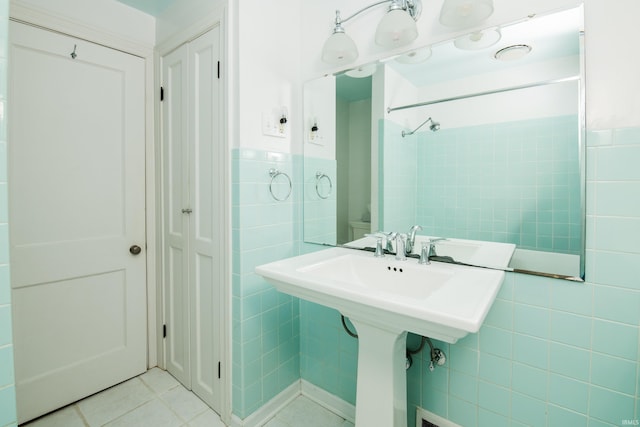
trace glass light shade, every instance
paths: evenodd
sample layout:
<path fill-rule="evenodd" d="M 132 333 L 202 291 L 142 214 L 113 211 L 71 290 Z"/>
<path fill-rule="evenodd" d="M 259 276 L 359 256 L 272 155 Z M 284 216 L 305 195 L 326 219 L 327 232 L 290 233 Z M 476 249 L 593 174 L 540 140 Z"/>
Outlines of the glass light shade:
<path fill-rule="evenodd" d="M 407 45 L 416 39 L 418 35 L 417 27 L 415 21 L 407 11 L 400 9 L 393 9 L 386 13 L 378 25 L 375 36 L 375 42 L 379 45 L 388 48 L 392 48 Z"/>
<path fill-rule="evenodd" d="M 458 49 L 467 50 L 474 50 L 483 49 L 494 45 L 501 39 L 501 32 L 497 29 L 489 29 L 486 30 L 475 32 L 464 36 L 454 40 L 454 44 Z"/>
<path fill-rule="evenodd" d="M 326 41 L 323 47 L 322 54 L 322 60 L 328 64 L 337 65 L 341 65 L 349 63 L 355 60 L 358 56 L 358 50 L 353 40 L 345 32 L 334 32 Z"/>
<path fill-rule="evenodd" d="M 445 0 L 440 15 L 440 21 L 443 25 L 456 28 L 466 28 L 471 27 L 483 21 L 493 13 L 493 0 Z"/>
<path fill-rule="evenodd" d="M 426 47 L 418 50 L 415 50 L 399 56 L 395 58 L 396 62 L 403 64 L 415 64 L 423 62 L 430 58 L 432 54 L 432 51 L 430 47 Z"/>

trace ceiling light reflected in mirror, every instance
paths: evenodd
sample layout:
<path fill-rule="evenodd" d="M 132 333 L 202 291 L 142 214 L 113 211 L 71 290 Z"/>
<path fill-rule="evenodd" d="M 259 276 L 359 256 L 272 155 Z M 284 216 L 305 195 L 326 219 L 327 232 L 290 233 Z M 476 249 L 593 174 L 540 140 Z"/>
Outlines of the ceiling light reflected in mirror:
<path fill-rule="evenodd" d="M 501 34 L 499 28 L 494 28 L 475 32 L 474 32 L 458 38 L 454 40 L 454 44 L 458 49 L 467 50 L 475 50 L 488 48 L 496 44 L 501 38 Z"/>
<path fill-rule="evenodd" d="M 469 28 L 482 22 L 492 14 L 494 9 L 492 0 L 445 0 L 440 15 L 440 21 L 443 25 L 454 28 Z"/>

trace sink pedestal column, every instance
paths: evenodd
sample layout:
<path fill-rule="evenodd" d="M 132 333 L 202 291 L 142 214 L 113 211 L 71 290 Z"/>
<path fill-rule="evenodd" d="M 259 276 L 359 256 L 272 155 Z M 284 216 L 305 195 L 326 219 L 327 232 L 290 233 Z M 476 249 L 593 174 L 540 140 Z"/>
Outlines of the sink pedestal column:
<path fill-rule="evenodd" d="M 390 427 L 407 427 L 406 370 L 406 342 L 407 332 L 381 325 L 376 326 L 350 317 L 351 321 L 357 329 L 358 339 L 358 361 L 355 427 L 385 426 Z"/>

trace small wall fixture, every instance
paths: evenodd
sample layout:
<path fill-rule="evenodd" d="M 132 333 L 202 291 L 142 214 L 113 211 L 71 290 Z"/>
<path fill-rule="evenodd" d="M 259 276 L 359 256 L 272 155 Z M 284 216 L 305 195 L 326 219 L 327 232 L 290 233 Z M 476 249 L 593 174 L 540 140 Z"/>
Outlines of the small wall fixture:
<path fill-rule="evenodd" d="M 309 136 L 309 140 L 312 142 L 316 140 L 317 140 L 318 136 L 319 129 L 317 123 L 317 121 L 314 121 L 314 123 L 311 128 L 310 131 Z"/>
<path fill-rule="evenodd" d="M 456 28 L 470 28 L 483 21 L 491 15 L 494 9 L 492 0 L 445 0 L 441 10 L 440 21 L 445 26 Z"/>
<path fill-rule="evenodd" d="M 529 54 L 532 50 L 531 46 L 524 44 L 520 44 L 516 45 L 512 45 L 501 49 L 497 51 L 494 55 L 495 59 L 506 61 L 518 60 Z"/>
<path fill-rule="evenodd" d="M 407 45 L 416 39 L 418 35 L 416 23 L 422 8 L 421 0 L 384 0 L 372 4 L 361 9 L 345 19 L 341 18 L 339 9 L 337 11 L 332 35 L 325 42 L 322 52 L 322 61 L 332 65 L 343 65 L 354 61 L 358 56 L 357 47 L 351 38 L 346 34 L 342 24 L 371 8 L 386 3 L 391 3 L 386 14 L 378 24 L 375 35 L 375 41 L 378 45 L 389 48 L 401 47 Z"/>
<path fill-rule="evenodd" d="M 412 135 L 424 125 L 430 121 L 431 121 L 431 124 L 429 128 L 432 132 L 437 132 L 440 128 L 440 123 L 436 122 L 430 117 L 420 124 L 417 128 L 410 132 L 406 132 L 403 130 L 401 134 L 403 138 L 407 136 L 408 136 Z"/>

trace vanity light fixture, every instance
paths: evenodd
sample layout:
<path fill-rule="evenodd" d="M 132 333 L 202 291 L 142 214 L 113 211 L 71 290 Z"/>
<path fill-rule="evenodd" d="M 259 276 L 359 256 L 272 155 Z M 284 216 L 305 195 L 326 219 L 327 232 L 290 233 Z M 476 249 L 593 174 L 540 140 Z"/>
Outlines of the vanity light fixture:
<path fill-rule="evenodd" d="M 378 25 L 375 34 L 375 43 L 385 48 L 393 48 L 407 45 L 416 39 L 418 35 L 416 23 L 422 9 L 422 0 L 383 0 L 364 7 L 345 19 L 341 18 L 339 9 L 337 11 L 332 35 L 325 42 L 322 52 L 322 61 L 332 65 L 343 65 L 354 61 L 358 56 L 357 47 L 352 39 L 346 34 L 342 24 L 371 8 L 386 3 L 391 3 L 386 13 Z"/>
<path fill-rule="evenodd" d="M 445 0 L 440 13 L 440 23 L 446 26 L 456 28 L 469 28 L 475 26 L 489 17 L 493 12 L 493 0 Z"/>
<path fill-rule="evenodd" d="M 458 38 L 454 40 L 454 44 L 458 49 L 465 50 L 477 50 L 487 48 L 496 44 L 501 38 L 500 29 L 494 28 L 475 32 L 474 32 Z"/>

